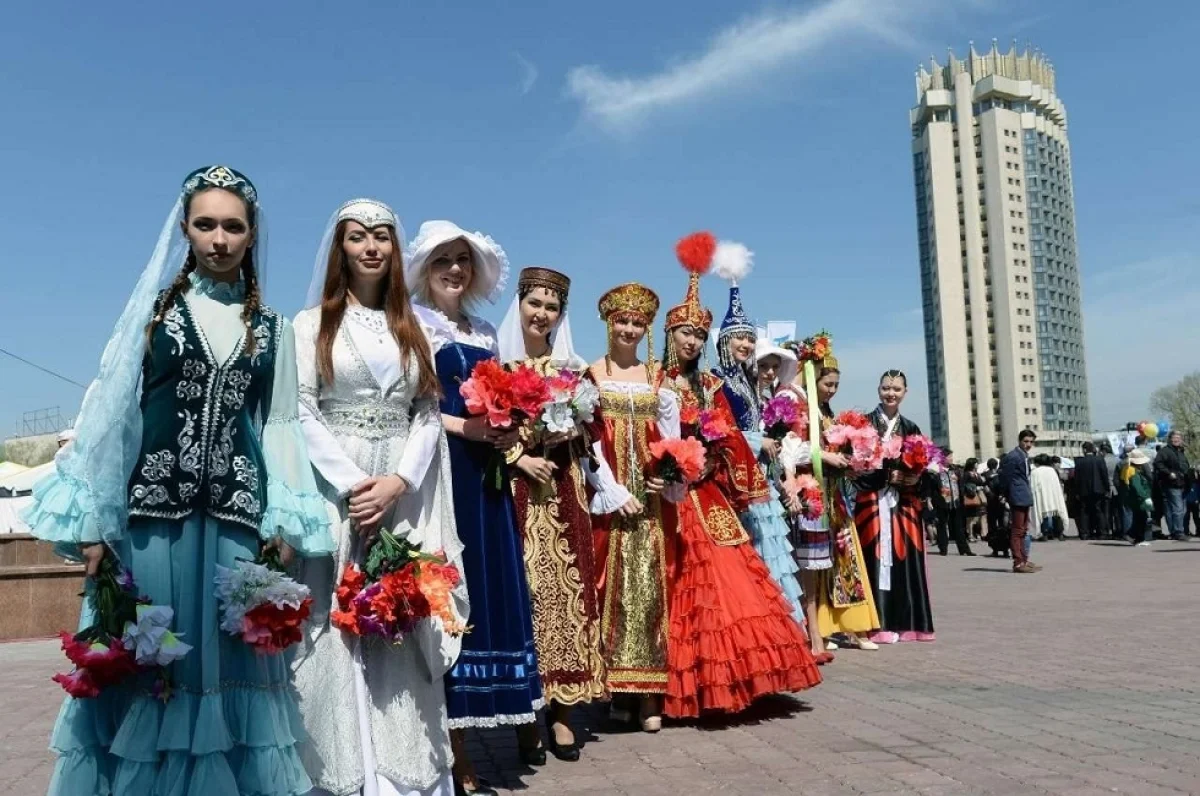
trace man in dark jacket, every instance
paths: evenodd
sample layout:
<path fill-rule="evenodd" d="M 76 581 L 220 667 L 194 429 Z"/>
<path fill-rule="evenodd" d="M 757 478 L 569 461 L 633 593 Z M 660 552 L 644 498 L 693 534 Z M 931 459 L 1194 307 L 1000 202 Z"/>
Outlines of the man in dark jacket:
<path fill-rule="evenodd" d="M 1025 549 L 1025 543 L 1033 497 L 1030 481 L 1030 465 L 1028 452 L 1032 449 L 1037 435 L 1031 429 L 1020 431 L 1018 446 L 1003 456 L 1000 466 L 1000 477 L 1002 492 L 1010 508 L 1011 520 L 1011 533 L 1010 542 L 1014 573 L 1027 574 L 1040 571 L 1041 567 L 1029 561 Z"/>
<path fill-rule="evenodd" d="M 929 479 L 931 485 L 929 498 L 935 513 L 937 526 L 936 541 L 941 556 L 948 556 L 949 542 L 953 538 L 959 555 L 974 556 L 965 534 L 965 525 L 962 502 L 962 492 L 963 472 L 961 467 L 954 463 L 952 450 L 946 449 L 944 453 L 946 465 L 938 474 L 937 480 Z"/>
<path fill-rule="evenodd" d="M 1097 449 L 1093 443 L 1087 441 L 1083 446 L 1083 455 L 1075 460 L 1074 483 L 1080 504 L 1078 518 L 1080 539 L 1095 539 L 1108 534 L 1108 499 L 1111 488 L 1106 461 L 1097 454 Z"/>
<path fill-rule="evenodd" d="M 1187 475 L 1190 465 L 1183 447 L 1183 437 L 1179 431 L 1170 431 L 1166 445 L 1159 449 L 1153 464 L 1156 483 L 1161 491 L 1164 511 L 1167 521 L 1168 531 L 1171 539 L 1179 541 L 1185 539 L 1184 526 L 1184 517 L 1186 509 L 1184 497 Z"/>

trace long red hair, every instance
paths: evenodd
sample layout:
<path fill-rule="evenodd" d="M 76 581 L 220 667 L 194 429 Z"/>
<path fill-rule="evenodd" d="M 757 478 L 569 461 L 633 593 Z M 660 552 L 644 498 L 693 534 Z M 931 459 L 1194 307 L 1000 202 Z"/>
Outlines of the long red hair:
<path fill-rule="evenodd" d="M 403 262 L 400 241 L 393 226 L 386 224 L 394 242 L 384 286 L 384 305 L 388 326 L 399 347 L 402 367 L 407 371 L 411 357 L 415 356 L 418 364 L 418 379 L 417 394 L 422 397 L 440 396 L 440 384 L 434 370 L 430 348 L 413 311 L 403 276 Z M 320 328 L 317 340 L 317 361 L 319 374 L 326 384 L 332 384 L 334 379 L 332 352 L 333 344 L 344 317 L 349 294 L 349 269 L 342 245 L 349 220 L 338 222 L 328 255 L 326 274 L 322 295 Z"/>

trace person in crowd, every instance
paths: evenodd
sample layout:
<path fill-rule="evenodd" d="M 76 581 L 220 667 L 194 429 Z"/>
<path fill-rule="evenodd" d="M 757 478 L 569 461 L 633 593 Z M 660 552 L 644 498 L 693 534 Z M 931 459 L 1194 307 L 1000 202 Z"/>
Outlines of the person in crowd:
<path fill-rule="evenodd" d="M 1186 512 L 1184 518 L 1184 530 L 1186 536 L 1194 525 L 1194 534 L 1200 538 L 1200 472 L 1194 467 L 1188 471 L 1187 484 L 1185 491 Z"/>
<path fill-rule="evenodd" d="M 880 469 L 857 478 L 855 524 L 860 534 L 864 560 L 880 621 L 880 629 L 869 638 L 875 643 L 895 643 L 901 641 L 933 641 L 935 637 L 925 559 L 926 545 L 921 523 L 921 476 L 907 474 L 886 464 Z M 906 374 L 894 369 L 883 372 L 878 385 L 879 406 L 867 415 L 883 441 L 922 434 L 919 426 L 899 412 L 908 390 Z"/>
<path fill-rule="evenodd" d="M 663 384 L 679 394 L 684 433 L 705 441 L 706 463 L 700 480 L 685 484 L 686 496 L 679 502 L 676 544 L 678 573 L 672 584 L 670 604 L 669 677 L 664 712 L 670 717 L 693 718 L 708 712 L 736 713 L 761 695 L 809 689 L 822 681 L 804 631 L 792 616 L 792 608 L 754 548 L 738 517 L 754 503 L 769 501 L 767 483 L 753 453 L 738 429 L 723 390 L 723 381 L 701 366 L 700 360 L 712 322 L 712 313 L 699 303 L 699 276 L 710 268 L 716 240 L 708 233 L 696 233 L 680 241 L 675 250 L 690 279 L 684 301 L 666 312 Z"/>
<path fill-rule="evenodd" d="M 1173 540 L 1181 541 L 1186 539 L 1184 519 L 1187 510 L 1185 496 L 1188 474 L 1191 468 L 1183 443 L 1183 434 L 1177 430 L 1172 430 L 1168 435 L 1167 443 L 1160 448 L 1153 464 L 1155 480 L 1161 492 L 1169 537 Z"/>
<path fill-rule="evenodd" d="M 965 534 L 965 524 L 962 509 L 962 495 L 961 486 L 963 475 L 962 468 L 954 462 L 952 450 L 944 449 L 945 466 L 936 474 L 936 478 L 927 479 L 929 497 L 927 503 L 935 513 L 937 528 L 937 544 L 940 556 L 948 555 L 950 539 L 953 538 L 959 555 L 974 556 Z"/>
<path fill-rule="evenodd" d="M 299 556 L 322 556 L 333 551 L 328 518 L 317 490 L 299 421 L 293 325 L 262 302 L 263 218 L 257 190 L 246 176 L 227 166 L 209 166 L 189 173 L 152 255 L 102 355 L 98 375 L 87 391 L 75 427 L 77 438 L 55 458 L 55 474 L 38 484 L 26 521 L 36 537 L 56 543 L 59 552 L 86 563 L 87 580 L 81 630 L 98 618 L 97 578 L 117 567 L 132 580 L 132 589 L 154 606 L 169 609 L 169 629 L 191 649 L 165 666 L 170 686 L 159 691 L 152 675 L 135 675 L 90 697 L 68 697 L 56 723 L 50 746 L 59 754 L 49 792 L 57 796 L 170 793 L 295 796 L 313 787 L 295 746 L 304 733 L 297 713 L 285 653 L 267 652 L 220 628 L 220 605 L 214 583 L 219 570 L 274 550 L 285 565 Z"/>
<path fill-rule="evenodd" d="M 963 468 L 960 483 L 960 490 L 962 498 L 962 508 L 965 527 L 964 534 L 969 541 L 982 541 L 984 537 L 985 522 L 988 498 L 986 481 L 980 472 L 978 460 L 972 457 L 968 459 Z"/>
<path fill-rule="evenodd" d="M 645 360 L 638 355 L 641 342 L 648 338 L 661 301 L 653 291 L 638 283 L 624 283 L 604 293 L 598 301 L 599 314 L 607 329 L 606 355 L 592 365 L 588 373 L 600 391 L 600 414 L 592 429 L 596 451 L 606 462 L 614 479 L 637 503 L 611 512 L 593 514 L 602 635 L 601 644 L 607 672 L 607 690 L 612 696 L 610 719 L 624 725 L 636 720 L 644 732 L 655 733 L 662 729 L 663 697 L 668 688 L 668 648 L 671 575 L 675 572 L 675 507 L 683 492 L 681 486 L 668 486 L 653 473 L 650 447 L 659 440 L 680 438 L 678 394 L 660 384 L 658 364 L 654 361 L 652 339 Z"/>
<path fill-rule="evenodd" d="M 462 636 L 446 632 L 440 621 L 424 619 L 403 644 L 347 633 L 330 622 L 343 572 L 349 564 L 365 565 L 371 542 L 380 529 L 396 533 L 425 553 L 443 555 L 460 570 L 463 548 L 454 519 L 448 449 L 438 410 L 439 385 L 431 351 L 410 302 L 403 274 L 403 230 L 390 207 L 375 199 L 356 199 L 341 206 L 330 219 L 317 254 L 305 309 L 295 319 L 301 424 L 329 515 L 336 519 L 334 555 L 304 561 L 297 576 L 310 587 L 315 604 L 293 663 L 294 682 L 307 732 L 300 753 L 314 785 L 313 796 L 452 793 L 451 751 L 443 676 L 460 654 Z M 461 621 L 468 620 L 466 584 L 460 581 L 451 601 Z"/>
<path fill-rule="evenodd" d="M 445 676 L 456 788 L 468 794 L 495 794 L 495 790 L 476 774 L 465 741 L 466 727 L 516 726 L 519 758 L 527 765 L 544 765 L 547 757 L 534 719 L 544 703 L 533 632 L 532 613 L 508 465 L 496 463 L 495 452 L 510 450 L 518 441 L 517 431 L 492 428 L 485 417 L 469 413 L 459 387 L 470 378 L 477 363 L 498 357 L 496 328 L 470 310 L 481 301 L 496 302 L 508 277 L 508 259 L 501 247 L 487 235 L 467 231 L 446 220 L 424 222 L 410 247 L 403 274 L 415 301 L 415 309 L 432 350 L 440 387 L 440 418 L 447 433 L 455 520 L 464 547 L 462 561 L 470 603 L 470 630 L 463 636 L 461 655 Z"/>
<path fill-rule="evenodd" d="M 1017 447 L 1005 454 L 1000 463 L 1000 490 L 1010 515 L 1010 547 L 1013 564 L 1013 572 L 1019 574 L 1031 574 L 1041 571 L 1042 567 L 1030 561 L 1027 537 L 1031 511 L 1034 505 L 1034 496 L 1030 478 L 1031 470 L 1029 455 L 1036 439 L 1036 433 L 1030 429 L 1024 429 L 1019 434 Z"/>
<path fill-rule="evenodd" d="M 822 643 L 827 650 L 841 648 L 876 650 L 879 644 L 868 637 L 881 626 L 871 587 L 859 533 L 854 522 L 848 456 L 831 450 L 824 443 L 824 435 L 836 420 L 830 403 L 840 389 L 840 367 L 827 334 L 821 333 L 799 345 L 806 389 L 802 399 L 808 424 L 787 437 L 781 457 L 786 482 L 790 482 L 798 470 L 814 477 L 823 488 L 825 512 L 819 517 L 796 516 L 793 521 L 801 554 L 801 575 L 809 620 L 808 625 L 814 655 L 820 656 Z"/>
<path fill-rule="evenodd" d="M 1122 522 L 1123 512 L 1118 499 L 1117 492 L 1118 472 L 1120 461 L 1109 442 L 1104 440 L 1100 445 L 1107 472 L 1108 496 L 1106 502 L 1107 508 L 1108 524 L 1103 538 L 1121 539 L 1123 533 Z"/>
<path fill-rule="evenodd" d="M 1075 459 L 1075 473 L 1073 481 L 1080 504 L 1080 510 L 1078 519 L 1079 535 L 1080 539 L 1098 539 L 1109 534 L 1108 514 L 1111 485 L 1107 463 L 1099 454 L 1095 444 L 1091 442 L 1085 442 L 1082 447 L 1083 455 Z"/>
<path fill-rule="evenodd" d="M 1063 487 L 1059 472 L 1054 463 L 1055 457 L 1044 454 L 1040 454 L 1034 457 L 1030 481 L 1034 499 L 1031 519 L 1033 527 L 1040 529 L 1043 539 L 1062 541 L 1065 537 L 1065 530 L 1068 514 Z"/>
<path fill-rule="evenodd" d="M 721 258 L 724 276 L 731 280 L 728 308 L 717 336 L 718 369 L 714 371 L 724 381 L 723 390 L 740 430 L 756 456 L 767 480 L 769 500 L 752 503 L 740 519 L 751 537 L 752 544 L 791 604 L 794 618 L 802 625 L 805 621 L 800 585 L 784 509 L 773 472 L 779 445 L 773 440 L 764 438 L 762 426 L 763 387 L 761 383 L 756 352 L 768 341 L 758 339 L 756 328 L 746 315 L 737 279 L 745 276 L 749 269 L 750 252 L 740 244 L 724 243 Z M 770 380 L 765 388 L 768 399 L 773 393 L 775 379 L 786 355 L 794 372 L 795 360 L 786 349 L 763 348 L 763 356 L 772 356 L 779 361 L 768 373 Z"/>
<path fill-rule="evenodd" d="M 573 707 L 605 697 L 605 668 L 601 650 L 600 613 L 597 592 L 598 578 L 591 513 L 633 512 L 639 507 L 627 490 L 615 482 L 603 458 L 594 456 L 582 419 L 576 418 L 565 431 L 528 424 L 522 428 L 521 442 L 507 454 L 517 470 L 514 481 L 518 524 L 522 531 L 525 568 L 533 604 L 533 623 L 542 685 L 550 709 L 546 716 L 551 754 L 561 760 L 574 763 L 581 755 L 569 721 Z M 568 316 L 570 280 L 565 274 L 542 266 L 522 269 L 513 302 L 499 329 L 499 358 L 508 367 L 523 366 L 546 378 L 581 378 L 588 364 L 575 353 Z M 595 492 L 589 506 L 585 492 L 585 484 Z"/>
<path fill-rule="evenodd" d="M 987 532 L 986 541 L 992 551 L 992 557 L 1009 557 L 1011 544 L 1009 522 L 1002 492 L 998 458 L 990 458 L 987 463 L 987 469 L 984 475 L 987 491 Z"/>
<path fill-rule="evenodd" d="M 1136 547 L 1150 547 L 1153 539 L 1153 529 L 1149 521 L 1154 509 L 1151 491 L 1151 477 L 1146 473 L 1152 461 L 1143 450 L 1136 448 L 1130 452 L 1127 463 L 1122 470 L 1120 477 L 1126 485 L 1124 498 L 1131 515 L 1130 540 Z"/>

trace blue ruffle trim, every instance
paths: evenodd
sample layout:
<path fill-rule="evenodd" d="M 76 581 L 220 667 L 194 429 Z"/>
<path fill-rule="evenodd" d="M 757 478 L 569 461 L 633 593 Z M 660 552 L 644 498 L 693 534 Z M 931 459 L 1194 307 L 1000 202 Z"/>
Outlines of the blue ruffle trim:
<path fill-rule="evenodd" d="M 800 625 L 805 625 L 805 616 L 802 603 L 802 590 L 797 576 L 798 568 L 793 556 L 793 548 L 788 538 L 788 528 L 781 513 L 783 509 L 777 499 L 766 503 L 752 504 L 747 512 L 742 515 L 742 519 L 751 537 L 753 546 L 767 566 L 773 579 L 782 590 L 791 607 L 793 616 Z"/>
<path fill-rule="evenodd" d="M 165 705 L 144 693 L 131 699 L 127 693 L 106 692 L 96 699 L 66 700 L 50 745 L 60 754 L 49 793 L 53 796 L 72 796 L 86 793 L 101 796 L 198 796 L 210 794 L 239 794 L 243 796 L 295 796 L 309 792 L 312 786 L 295 749 L 302 722 L 284 686 L 268 689 L 232 687 L 220 693 L 199 695 L 180 691 Z"/>
<path fill-rule="evenodd" d="M 317 493 L 296 493 L 279 481 L 270 481 L 268 485 L 267 504 L 260 528 L 260 535 L 265 541 L 280 535 L 301 557 L 315 557 L 332 553 L 335 547 L 331 532 L 325 499 Z"/>
<path fill-rule="evenodd" d="M 37 482 L 33 490 L 34 503 L 21 513 L 21 518 L 31 529 L 32 534 L 40 539 L 54 543 L 57 554 L 76 561 L 80 560 L 78 546 L 82 543 L 106 542 L 113 545 L 119 537 L 102 538 L 100 527 L 123 528 L 127 518 L 119 515 L 118 510 L 112 508 L 105 510 L 112 515 L 103 522 L 97 522 L 95 505 L 91 492 L 83 482 L 57 471 Z"/>

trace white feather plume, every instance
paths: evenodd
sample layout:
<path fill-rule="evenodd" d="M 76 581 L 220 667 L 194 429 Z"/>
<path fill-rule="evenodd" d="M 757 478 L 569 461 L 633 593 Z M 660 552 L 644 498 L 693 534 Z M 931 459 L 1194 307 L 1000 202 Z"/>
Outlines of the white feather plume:
<path fill-rule="evenodd" d="M 736 283 L 747 275 L 751 271 L 753 260 L 753 252 L 741 243 L 730 241 L 720 240 L 717 244 L 713 258 L 713 268 L 717 275 L 726 280 Z"/>

